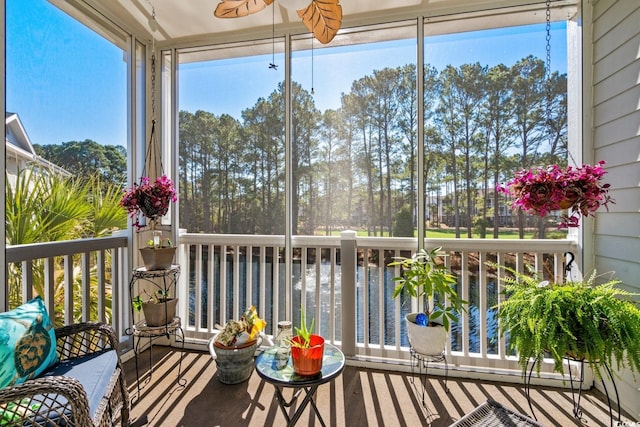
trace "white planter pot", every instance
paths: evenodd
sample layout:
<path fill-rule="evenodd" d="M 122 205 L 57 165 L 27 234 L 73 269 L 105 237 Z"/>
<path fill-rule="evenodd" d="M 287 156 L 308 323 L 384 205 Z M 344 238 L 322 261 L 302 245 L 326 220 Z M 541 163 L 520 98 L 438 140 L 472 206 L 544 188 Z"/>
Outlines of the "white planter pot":
<path fill-rule="evenodd" d="M 440 325 L 434 326 L 423 326 L 415 323 L 415 319 L 418 313 L 409 313 L 405 318 L 407 332 L 410 344 L 414 351 L 423 355 L 432 356 L 441 355 L 445 348 L 448 336 L 444 327 Z M 431 322 L 439 323 L 437 320 Z"/>

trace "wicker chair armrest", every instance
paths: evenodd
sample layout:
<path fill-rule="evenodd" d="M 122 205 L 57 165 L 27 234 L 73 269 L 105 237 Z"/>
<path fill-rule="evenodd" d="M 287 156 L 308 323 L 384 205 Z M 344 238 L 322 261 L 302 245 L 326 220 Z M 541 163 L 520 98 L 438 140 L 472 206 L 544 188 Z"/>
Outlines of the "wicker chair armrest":
<path fill-rule="evenodd" d="M 62 361 L 95 353 L 111 349 L 118 350 L 118 340 L 111 326 L 102 322 L 85 322 L 64 326 L 56 329 L 57 347 L 58 358 Z"/>
<path fill-rule="evenodd" d="M 0 419 L 11 425 L 23 425 L 23 421 L 31 421 L 28 425 L 45 425 L 49 426 L 70 425 L 88 427 L 93 425 L 89 411 L 88 397 L 83 387 L 79 381 L 73 378 L 64 376 L 50 376 L 30 380 L 18 385 L 10 386 L 0 389 Z M 37 419 L 38 423 L 32 421 Z"/>

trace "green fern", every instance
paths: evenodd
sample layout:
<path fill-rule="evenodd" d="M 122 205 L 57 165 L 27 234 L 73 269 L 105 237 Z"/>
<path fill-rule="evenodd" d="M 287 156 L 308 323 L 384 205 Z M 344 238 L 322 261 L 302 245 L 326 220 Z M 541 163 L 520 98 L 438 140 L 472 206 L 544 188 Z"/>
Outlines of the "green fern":
<path fill-rule="evenodd" d="M 510 268 L 502 267 L 513 275 L 504 279 L 505 288 L 502 293 L 507 297 L 498 307 L 501 337 L 508 335 L 511 349 L 517 350 L 519 363 L 525 375 L 530 360 L 535 359 L 536 374 L 539 374 L 543 357 L 553 358 L 555 372 L 563 373 L 563 358 L 569 356 L 579 360 L 583 359 L 589 363 L 599 378 L 604 364 L 619 369 L 627 366 L 634 372 L 640 371 L 640 311 L 637 302 L 632 299 L 638 295 L 616 287 L 620 280 L 611 280 L 599 285 L 594 285 L 597 277 L 595 272 L 584 281 L 548 284 L 539 281 L 536 275 L 524 275 Z"/>

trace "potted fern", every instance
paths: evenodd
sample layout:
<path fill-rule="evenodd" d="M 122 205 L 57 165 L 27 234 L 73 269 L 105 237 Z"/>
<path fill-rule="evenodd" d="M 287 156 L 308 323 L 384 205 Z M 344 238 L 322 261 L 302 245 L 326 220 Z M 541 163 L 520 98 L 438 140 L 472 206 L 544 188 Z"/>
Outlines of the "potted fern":
<path fill-rule="evenodd" d="M 637 296 L 615 286 L 621 282 L 615 279 L 596 285 L 597 276 L 595 272 L 585 280 L 562 283 L 550 283 L 538 280 L 537 275 L 525 275 L 505 267 L 511 276 L 503 279 L 505 283 L 503 294 L 507 297 L 498 307 L 500 336 L 508 335 L 510 348 L 517 351 L 519 363 L 525 375 L 530 360 L 535 360 L 536 373 L 539 374 L 543 358 L 550 357 L 554 363 L 554 371 L 563 373 L 563 359 L 567 357 L 587 362 L 601 379 L 604 364 L 619 368 L 627 366 L 634 372 L 640 369 L 640 310 L 633 297 Z"/>
<path fill-rule="evenodd" d="M 395 257 L 388 267 L 399 266 L 403 273 L 393 279 L 397 284 L 392 297 L 397 298 L 403 293 L 411 297 L 421 299 L 424 303 L 424 312 L 416 313 L 411 313 L 405 316 L 408 338 L 413 350 L 424 355 L 440 355 L 444 350 L 451 323 L 458 321 L 458 313 L 464 310 L 464 306 L 467 302 L 460 298 L 455 288 L 457 282 L 455 276 L 448 271 L 444 266 L 437 263 L 437 258 L 442 247 L 437 247 L 431 250 L 422 249 L 410 257 Z"/>

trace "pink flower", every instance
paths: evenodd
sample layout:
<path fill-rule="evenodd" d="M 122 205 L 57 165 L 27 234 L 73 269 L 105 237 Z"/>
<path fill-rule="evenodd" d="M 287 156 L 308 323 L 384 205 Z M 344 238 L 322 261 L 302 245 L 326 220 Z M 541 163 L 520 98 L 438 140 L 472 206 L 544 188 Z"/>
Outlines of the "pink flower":
<path fill-rule="evenodd" d="M 512 206 L 543 217 L 553 211 L 568 209 L 570 214 L 562 215 L 559 228 L 574 227 L 579 226 L 579 216 L 595 216 L 595 212 L 602 206 L 608 207 L 609 202 L 614 203 L 613 199 L 608 195 L 610 185 L 600 183 L 606 171 L 602 167 L 606 162 L 601 161 L 594 165 L 583 165 L 579 168 L 568 166 L 564 169 L 557 165 L 552 165 L 545 168 L 536 168 L 516 172 L 515 177 L 505 185 L 498 186 L 497 190 L 514 196 Z"/>
<path fill-rule="evenodd" d="M 152 186 L 149 178 L 145 176 L 141 177 L 139 183 L 134 183 L 133 187 L 126 190 L 121 200 L 120 205 L 124 207 L 134 221 L 133 225 L 139 230 L 142 228 L 139 221 L 139 214 L 143 215 L 152 221 L 156 220 L 160 217 L 164 216 L 167 212 L 171 201 L 177 202 L 177 195 L 172 180 L 165 175 L 156 178 Z"/>

